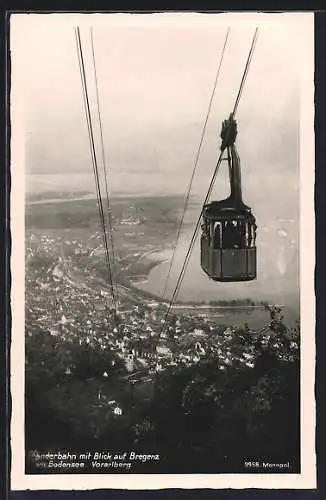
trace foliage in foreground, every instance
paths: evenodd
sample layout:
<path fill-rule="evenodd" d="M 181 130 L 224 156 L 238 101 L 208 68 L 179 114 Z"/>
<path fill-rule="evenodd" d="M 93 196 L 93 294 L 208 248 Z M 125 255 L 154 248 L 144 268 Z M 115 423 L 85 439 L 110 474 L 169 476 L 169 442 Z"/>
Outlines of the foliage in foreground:
<path fill-rule="evenodd" d="M 161 468 L 166 472 L 216 471 L 216 463 L 243 459 L 250 452 L 249 460 L 259 457 L 278 460 L 299 456 L 300 373 L 297 330 L 291 330 L 284 325 L 280 310 L 266 305 L 271 318 L 268 339 L 262 342 L 259 333 L 240 329 L 233 339 L 233 352 L 237 353 L 244 347 L 254 353 L 254 366 L 234 362 L 222 369 L 218 356 L 211 356 L 189 367 L 172 367 L 156 377 L 148 397 L 148 386 L 140 390 L 132 387 L 127 381 L 124 365 L 115 353 L 77 342 L 64 341 L 43 332 L 35 333 L 26 339 L 26 449 L 86 448 L 126 450 L 137 449 L 146 453 L 157 452 L 162 456 Z M 117 416 L 111 409 L 118 404 L 124 413 Z"/>

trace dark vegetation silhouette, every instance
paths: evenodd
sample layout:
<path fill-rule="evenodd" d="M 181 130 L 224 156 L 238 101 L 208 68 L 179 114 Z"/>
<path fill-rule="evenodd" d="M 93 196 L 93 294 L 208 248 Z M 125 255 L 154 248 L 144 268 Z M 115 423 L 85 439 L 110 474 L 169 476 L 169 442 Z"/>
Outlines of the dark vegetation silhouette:
<path fill-rule="evenodd" d="M 243 466 L 244 460 L 265 460 L 271 462 L 291 462 L 291 472 L 298 472 L 300 468 L 300 379 L 299 328 L 290 329 L 284 323 L 280 307 L 263 304 L 270 317 L 268 333 L 250 331 L 248 325 L 233 334 L 230 345 L 234 361 L 222 369 L 218 355 L 209 354 L 198 363 L 186 367 L 172 366 L 155 376 L 149 391 L 145 384 L 134 386 L 127 381 L 125 364 L 114 352 L 77 340 L 64 340 L 40 329 L 26 332 L 26 421 L 26 450 L 51 451 L 62 450 L 115 450 L 121 453 L 134 450 L 144 453 L 160 453 L 160 464 L 141 464 L 130 472 L 192 473 L 244 472 Z M 253 365 L 249 366 L 236 360 L 237 354 L 249 350 L 254 354 Z M 117 417 L 112 410 L 112 401 L 118 401 L 123 413 Z M 30 457 L 27 462 L 27 473 L 39 473 Z"/>

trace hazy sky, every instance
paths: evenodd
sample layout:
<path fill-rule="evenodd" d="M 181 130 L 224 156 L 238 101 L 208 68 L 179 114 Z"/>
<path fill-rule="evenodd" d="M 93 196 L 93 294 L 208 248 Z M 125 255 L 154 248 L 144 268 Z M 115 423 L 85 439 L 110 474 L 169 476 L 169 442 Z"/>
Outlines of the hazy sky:
<path fill-rule="evenodd" d="M 111 187 L 115 192 L 124 189 L 130 176 L 133 188 L 184 192 L 192 169 L 227 29 L 230 25 L 230 34 L 194 185 L 194 192 L 201 193 L 206 186 L 218 155 L 220 122 L 229 114 L 235 100 L 255 26 L 260 27 L 256 49 L 237 115 L 239 129 L 238 146 L 248 184 L 254 189 L 269 175 L 271 184 L 276 185 L 282 176 L 287 185 L 296 185 L 298 170 L 299 77 L 303 34 L 301 17 L 282 14 L 256 16 L 244 15 L 117 15 L 51 15 L 15 15 L 12 20 L 12 42 L 13 76 L 22 83 L 21 93 L 23 97 L 26 140 L 26 173 L 31 174 L 79 174 L 74 178 L 75 190 L 82 188 L 91 173 L 90 155 L 73 27 L 80 24 L 92 108 L 95 114 L 95 90 L 90 45 L 89 26 L 93 29 L 106 154 L 110 169 Z M 226 188 L 222 171 L 219 190 Z"/>

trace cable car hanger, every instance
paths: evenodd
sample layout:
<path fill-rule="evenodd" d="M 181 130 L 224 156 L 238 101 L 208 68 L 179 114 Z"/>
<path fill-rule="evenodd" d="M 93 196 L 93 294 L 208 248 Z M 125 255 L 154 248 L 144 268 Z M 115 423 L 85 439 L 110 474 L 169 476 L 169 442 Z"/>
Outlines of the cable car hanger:
<path fill-rule="evenodd" d="M 230 194 L 226 199 L 219 201 L 213 201 L 204 205 L 201 241 L 201 267 L 210 278 L 216 281 L 248 281 L 256 278 L 256 249 L 255 245 L 256 233 L 256 222 L 250 208 L 243 202 L 242 195 L 240 161 L 235 144 L 237 132 L 237 125 L 232 115 L 223 122 L 221 134 L 222 143 L 221 148 L 222 152 L 227 151 L 227 159 L 229 170 Z"/>
<path fill-rule="evenodd" d="M 224 160 L 223 153 L 227 150 L 227 160 L 229 169 L 230 195 L 225 200 L 208 202 L 212 189 L 210 189 L 205 201 L 202 212 L 203 220 L 201 242 L 201 267 L 210 278 L 216 281 L 228 282 L 249 281 L 256 278 L 256 249 L 255 245 L 256 235 L 256 222 L 251 210 L 242 200 L 241 172 L 240 159 L 236 149 L 235 143 L 237 135 L 237 124 L 235 120 L 235 116 L 249 69 L 257 37 L 258 28 L 256 28 L 238 94 L 232 111 L 228 119 L 223 121 L 221 133 L 221 150 L 220 161 Z M 215 169 L 212 186 L 216 179 L 217 169 Z"/>
<path fill-rule="evenodd" d="M 226 241 L 230 240 L 234 242 L 236 236 L 245 235 L 246 248 L 239 248 L 239 244 L 228 244 L 223 247 L 223 226 L 222 230 L 222 238 L 218 246 L 211 246 L 201 247 L 201 267 L 210 278 L 216 281 L 227 281 L 231 282 L 248 281 L 256 278 L 256 250 L 255 246 L 256 224 L 250 208 L 243 203 L 241 192 L 241 179 L 240 162 L 235 145 L 235 141 L 237 134 L 237 125 L 235 119 L 236 114 L 250 66 L 258 34 L 258 29 L 256 27 L 238 92 L 233 109 L 228 119 L 223 122 L 221 134 L 222 141 L 220 154 L 212 176 L 206 196 L 192 236 L 188 250 L 166 313 L 160 336 L 164 331 L 168 316 L 179 292 L 201 223 L 203 219 L 204 227 L 211 215 L 213 220 L 222 224 L 222 217 L 225 217 L 224 236 L 228 235 Z M 208 203 L 213 189 L 218 171 L 223 160 L 224 151 L 227 150 L 227 159 L 229 167 L 229 172 L 231 191 L 230 197 L 222 201 L 222 205 L 216 207 L 215 202 Z M 241 227 L 237 227 L 238 220 L 243 223 L 248 223 Z M 201 238 L 201 244 L 207 238 L 204 232 Z M 248 253 L 248 244 L 253 251 Z M 218 258 L 216 252 L 219 252 L 219 263 Z M 249 229 L 252 233 L 249 238 Z M 215 212 L 214 208 L 219 208 Z M 223 216 L 220 212 L 221 208 Z M 229 217 L 232 213 L 233 217 Z"/>

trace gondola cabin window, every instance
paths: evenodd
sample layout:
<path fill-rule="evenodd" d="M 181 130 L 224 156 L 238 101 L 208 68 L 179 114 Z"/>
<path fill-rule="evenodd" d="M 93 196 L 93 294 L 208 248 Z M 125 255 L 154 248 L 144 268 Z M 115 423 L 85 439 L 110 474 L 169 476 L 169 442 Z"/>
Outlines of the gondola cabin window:
<path fill-rule="evenodd" d="M 210 246 L 215 249 L 242 249 L 255 247 L 255 224 L 248 221 L 235 219 L 223 221 L 213 221 L 209 223 L 206 222 L 202 227 L 203 235 L 208 241 Z"/>
<path fill-rule="evenodd" d="M 223 227 L 224 242 L 223 247 L 226 249 L 232 249 L 245 248 L 245 226 L 242 221 L 235 220 L 225 221 Z"/>
<path fill-rule="evenodd" d="M 214 222 L 213 224 L 212 222 L 214 236 L 213 240 L 214 246 L 214 248 L 221 248 L 223 244 L 223 232 L 222 223 L 220 222 Z"/>

